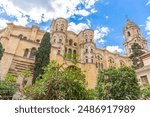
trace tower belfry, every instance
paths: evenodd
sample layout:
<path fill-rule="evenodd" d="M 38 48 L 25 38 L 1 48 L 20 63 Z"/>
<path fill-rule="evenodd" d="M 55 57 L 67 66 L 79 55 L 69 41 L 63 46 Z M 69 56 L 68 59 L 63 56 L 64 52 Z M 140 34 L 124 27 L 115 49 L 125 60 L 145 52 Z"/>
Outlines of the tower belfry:
<path fill-rule="evenodd" d="M 124 47 L 125 45 L 126 55 L 129 56 L 132 54 L 131 46 L 135 43 L 137 43 L 144 49 L 142 50 L 146 52 L 148 51 L 148 47 L 147 40 L 144 38 L 143 38 L 139 27 L 133 22 L 129 19 L 127 18 L 125 26 L 123 32 L 125 38 Z"/>

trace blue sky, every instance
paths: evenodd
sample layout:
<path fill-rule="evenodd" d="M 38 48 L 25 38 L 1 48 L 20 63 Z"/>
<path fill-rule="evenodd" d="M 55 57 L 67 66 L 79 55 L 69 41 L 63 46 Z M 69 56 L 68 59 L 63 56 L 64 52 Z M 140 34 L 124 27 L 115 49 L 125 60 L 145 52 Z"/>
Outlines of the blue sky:
<path fill-rule="evenodd" d="M 118 50 L 119 54 L 124 54 L 123 41 L 124 41 L 123 34 L 123 28 L 125 24 L 127 16 L 131 21 L 136 23 L 141 29 L 143 35 L 147 40 L 150 48 L 150 0 L 23 0 L 25 1 L 19 0 L 0 0 L 0 27 L 1 29 L 5 27 L 7 22 L 12 22 L 17 25 L 27 26 L 31 27 L 32 24 L 37 25 L 43 30 L 49 30 L 49 27 L 52 20 L 58 17 L 63 17 L 68 19 L 69 25 L 68 29 L 77 33 L 87 28 L 94 30 L 95 35 L 94 39 L 96 43 L 97 47 L 101 48 L 106 47 L 109 51 L 113 51 Z"/>

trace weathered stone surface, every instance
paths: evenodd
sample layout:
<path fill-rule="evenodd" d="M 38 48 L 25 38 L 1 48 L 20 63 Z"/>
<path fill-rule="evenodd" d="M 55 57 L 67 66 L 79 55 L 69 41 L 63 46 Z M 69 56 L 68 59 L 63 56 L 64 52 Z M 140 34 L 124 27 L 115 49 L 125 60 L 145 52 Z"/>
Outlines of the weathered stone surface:
<path fill-rule="evenodd" d="M 20 91 L 18 91 L 13 95 L 12 100 L 25 100 L 26 98 L 25 94 L 24 96 Z"/>

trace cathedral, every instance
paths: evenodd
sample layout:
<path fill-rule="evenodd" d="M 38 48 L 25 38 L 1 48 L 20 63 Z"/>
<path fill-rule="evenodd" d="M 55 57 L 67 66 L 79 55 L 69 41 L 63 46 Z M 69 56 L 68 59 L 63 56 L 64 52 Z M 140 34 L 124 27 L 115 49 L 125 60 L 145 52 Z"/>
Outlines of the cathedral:
<path fill-rule="evenodd" d="M 99 71 L 106 68 L 113 67 L 117 68 L 123 65 L 128 66 L 132 65 L 131 59 L 130 61 L 129 56 L 132 52 L 131 50 L 131 46 L 134 42 L 139 43 L 145 52 L 148 52 L 148 47 L 146 39 L 142 37 L 141 32 L 138 26 L 134 23 L 128 19 L 127 20 L 123 32 L 125 38 L 124 45 L 126 53 L 125 55 L 119 55 L 117 51 L 113 53 L 105 49 L 107 48 L 97 48 L 94 42 L 94 31 L 90 29 L 86 29 L 82 31 L 77 34 L 71 31 L 68 31 L 68 21 L 63 18 L 57 18 L 51 22 L 50 31 L 51 51 L 50 56 L 50 60 L 55 60 L 59 64 L 63 66 L 64 68 L 72 66 L 76 66 L 80 68 L 84 72 L 88 84 L 88 88 L 95 88 L 97 79 L 96 78 Z M 7 23 L 7 27 L 1 30 L 0 31 L 0 41 L 2 44 L 5 51 L 1 61 L 0 62 L 0 78 L 4 80 L 6 73 L 11 73 L 15 76 L 17 76 L 19 72 L 28 71 L 33 72 L 34 68 L 35 54 L 38 48 L 42 38 L 45 32 L 38 27 L 34 25 L 30 28 L 29 27 L 17 26 L 12 23 Z M 63 57 L 68 54 L 73 55 L 73 57 Z M 76 59 L 78 63 L 74 64 L 74 59 Z"/>

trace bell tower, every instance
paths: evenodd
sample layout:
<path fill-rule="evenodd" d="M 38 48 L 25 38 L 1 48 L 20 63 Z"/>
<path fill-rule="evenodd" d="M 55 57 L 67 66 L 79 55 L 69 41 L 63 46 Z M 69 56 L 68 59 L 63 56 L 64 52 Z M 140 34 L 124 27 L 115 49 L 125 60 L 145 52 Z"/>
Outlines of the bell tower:
<path fill-rule="evenodd" d="M 65 49 L 65 45 L 66 41 L 65 43 L 67 36 L 68 21 L 66 19 L 62 18 L 58 18 L 55 20 L 53 20 L 50 28 L 52 29 L 50 30 L 51 36 L 51 43 L 53 47 L 56 47 L 54 48 L 58 50 L 57 51 L 56 53 L 59 55 L 65 56 L 64 55 Z"/>
<path fill-rule="evenodd" d="M 94 35 L 94 31 L 89 29 L 85 29 L 82 33 L 83 33 L 82 36 L 81 45 L 80 43 L 81 47 L 81 55 L 80 55 L 82 59 L 82 61 L 80 62 L 84 63 L 88 63 L 95 64 L 96 60 L 95 62 L 95 50 Z"/>
<path fill-rule="evenodd" d="M 134 43 L 138 43 L 143 49 L 143 51 L 147 52 L 148 50 L 147 40 L 144 38 L 143 38 L 139 27 L 133 22 L 128 19 L 127 19 L 123 32 L 125 39 L 124 45 L 127 57 L 128 55 L 129 57 L 132 53 L 131 47 Z"/>

